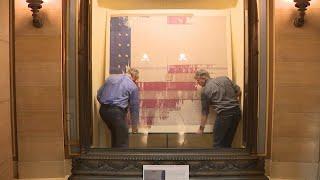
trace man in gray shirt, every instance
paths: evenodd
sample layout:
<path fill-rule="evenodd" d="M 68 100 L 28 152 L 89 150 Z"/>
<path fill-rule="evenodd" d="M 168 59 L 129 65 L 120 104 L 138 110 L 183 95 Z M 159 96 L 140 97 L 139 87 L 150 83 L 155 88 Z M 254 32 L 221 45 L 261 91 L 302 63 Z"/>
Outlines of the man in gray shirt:
<path fill-rule="evenodd" d="M 199 135 L 203 133 L 207 120 L 209 112 L 209 107 L 212 106 L 215 111 L 216 111 L 217 115 L 213 130 L 213 147 L 222 148 L 230 148 L 241 116 L 239 99 L 241 95 L 240 87 L 234 83 L 227 77 L 225 76 L 213 78 L 210 78 L 208 71 L 202 69 L 197 71 L 194 78 L 201 87 L 202 85 L 201 96 L 202 114 L 201 119 L 201 123 L 198 131 Z"/>

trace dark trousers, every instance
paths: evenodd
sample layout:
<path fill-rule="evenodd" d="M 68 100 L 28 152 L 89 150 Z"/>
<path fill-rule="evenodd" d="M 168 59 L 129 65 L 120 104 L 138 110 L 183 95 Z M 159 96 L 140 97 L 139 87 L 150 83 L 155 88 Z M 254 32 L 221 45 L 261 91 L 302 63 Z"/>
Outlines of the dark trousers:
<path fill-rule="evenodd" d="M 129 143 L 128 128 L 125 118 L 127 113 L 125 109 L 115 106 L 105 105 L 101 105 L 99 112 L 101 117 L 103 120 L 107 125 L 111 132 L 111 143 L 113 148 L 127 148 Z"/>
<path fill-rule="evenodd" d="M 213 147 L 216 148 L 230 148 L 235 134 L 236 133 L 237 127 L 241 117 L 241 112 L 239 108 L 238 108 L 231 110 L 217 114 L 216 120 L 213 129 Z"/>

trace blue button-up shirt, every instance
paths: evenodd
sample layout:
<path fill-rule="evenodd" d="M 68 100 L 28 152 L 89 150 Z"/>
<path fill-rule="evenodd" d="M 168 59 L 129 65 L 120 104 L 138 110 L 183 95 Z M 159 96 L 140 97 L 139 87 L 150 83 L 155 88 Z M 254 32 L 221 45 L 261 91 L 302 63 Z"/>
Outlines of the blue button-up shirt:
<path fill-rule="evenodd" d="M 105 104 L 114 105 L 122 108 L 126 108 L 129 106 L 130 110 L 131 120 L 133 125 L 137 125 L 139 120 L 139 93 L 137 85 L 136 85 L 128 75 L 124 75 L 123 74 L 119 75 L 113 75 L 109 76 L 103 85 L 98 91 L 97 94 L 97 98 L 100 103 L 101 104 Z"/>

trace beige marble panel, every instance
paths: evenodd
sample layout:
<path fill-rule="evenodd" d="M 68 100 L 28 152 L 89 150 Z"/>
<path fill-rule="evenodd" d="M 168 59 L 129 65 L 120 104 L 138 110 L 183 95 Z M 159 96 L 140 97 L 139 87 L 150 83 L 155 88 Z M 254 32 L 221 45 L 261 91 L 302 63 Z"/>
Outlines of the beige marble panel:
<path fill-rule="evenodd" d="M 64 150 L 63 137 L 54 137 L 46 136 L 42 135 L 41 137 L 35 136 L 22 136 L 18 134 L 19 142 L 20 140 L 19 147 L 19 161 L 23 162 L 34 161 L 34 162 L 41 161 L 59 161 L 64 160 Z"/>
<path fill-rule="evenodd" d="M 276 84 L 283 86 L 301 86 L 316 87 L 320 88 L 320 78 L 318 77 L 320 70 L 320 62 L 278 62 L 276 64 L 275 63 L 276 69 L 275 73 L 279 75 L 274 78 L 276 78 L 275 80 Z"/>
<path fill-rule="evenodd" d="M 277 9 L 278 10 L 285 9 L 297 11 L 296 10 L 295 6 L 294 8 L 295 3 L 293 1 L 289 0 L 275 0 L 274 2 L 275 6 Z M 310 2 L 311 4 L 308 9 L 311 10 L 309 9 L 319 8 L 320 6 L 320 1 L 316 0 L 313 0 Z"/>
<path fill-rule="evenodd" d="M 278 137 L 289 137 L 294 138 L 294 137 L 318 139 L 320 134 L 320 113 L 293 113 L 285 112 L 281 111 L 283 112 L 275 113 L 274 116 L 277 128 L 275 129 L 274 130 Z"/>
<path fill-rule="evenodd" d="M 61 4 L 62 4 L 61 0 L 51 0 L 42 4 L 43 7 L 40 10 L 40 16 L 42 17 L 43 21 L 43 27 L 41 28 L 37 28 L 33 27 L 32 22 L 32 14 L 27 6 L 29 5 L 24 1 L 19 0 L 15 0 L 16 9 L 15 20 L 15 26 L 16 32 L 15 32 L 17 37 L 24 36 L 61 36 L 61 25 L 62 11 Z"/>
<path fill-rule="evenodd" d="M 10 98 L 10 77 L 9 58 L 9 43 L 0 40 L 0 69 L 1 67 L 0 74 L 0 101 Z"/>
<path fill-rule="evenodd" d="M 32 18 L 30 10 L 27 6 L 28 4 L 23 0 L 15 0 L 15 41 L 15 60 L 17 118 L 19 155 L 19 162 L 18 167 L 20 178 L 37 178 L 64 177 L 64 152 L 62 102 L 62 53 L 61 49 L 62 35 L 61 29 L 62 21 L 62 0 L 54 0 L 44 1 L 42 9 L 40 11 L 40 16 L 42 16 L 44 24 L 42 28 L 36 28 L 31 25 Z"/>
<path fill-rule="evenodd" d="M 19 162 L 19 178 L 60 178 L 65 176 L 64 171 L 64 161 L 36 161 L 34 162 Z"/>
<path fill-rule="evenodd" d="M 10 157 L 11 158 L 7 158 L 0 161 L 0 179 L 3 180 L 12 180 L 13 176 L 12 167 L 12 158 Z"/>
<path fill-rule="evenodd" d="M 71 175 L 72 163 L 72 159 L 65 159 L 64 164 L 65 170 L 65 174 L 66 176 Z"/>
<path fill-rule="evenodd" d="M 276 108 L 281 108 L 281 110 L 287 110 L 287 112 L 298 112 L 311 113 L 320 112 L 320 104 L 319 106 L 320 98 L 320 88 L 314 87 L 292 86 L 282 86 L 276 85 L 274 90 L 275 94 L 274 96 L 275 100 L 274 101 Z"/>
<path fill-rule="evenodd" d="M 0 180 L 11 180 L 13 177 L 13 172 L 12 149 L 11 129 L 10 94 L 10 76 L 9 53 L 9 0 L 1 0 L 0 3 L 0 117 L 1 115 L 0 122 Z"/>
<path fill-rule="evenodd" d="M 51 63 L 56 63 L 61 64 L 62 62 L 61 57 L 61 40 L 59 36 L 53 37 L 45 36 L 39 37 L 31 36 L 29 37 L 22 37 L 16 38 L 15 51 L 15 58 L 17 63 L 31 63 L 31 64 L 48 62 Z M 16 72 L 17 76 L 20 72 Z M 36 71 L 35 74 L 37 73 Z M 48 76 L 50 75 L 49 73 Z"/>
<path fill-rule="evenodd" d="M 62 110 L 58 110 L 56 111 L 41 111 L 43 112 L 35 111 L 21 111 L 17 112 L 17 123 L 19 124 L 18 129 L 17 128 L 19 134 L 23 136 L 36 136 L 57 137 L 63 137 L 63 125 L 61 121 L 62 117 Z"/>
<path fill-rule="evenodd" d="M 273 152 L 272 157 L 272 161 L 275 162 L 306 162 L 306 163 L 311 162 L 315 162 L 319 161 L 319 139 L 305 138 L 291 137 L 293 138 L 283 137 L 276 137 L 278 138 L 274 138 L 272 149 Z"/>
<path fill-rule="evenodd" d="M 1 101 L 0 104 L 0 113 L 1 117 L 0 122 L 0 147 L 3 147 L 1 148 L 0 149 L 0 162 L 4 160 L 7 160 L 10 156 L 11 158 L 11 125 L 10 116 L 11 118 L 10 111 L 10 103 L 8 98 L 6 101 Z"/>
<path fill-rule="evenodd" d="M 15 68 L 16 73 L 17 71 L 16 78 L 16 83 L 20 86 L 26 86 L 30 85 L 34 86 L 38 85 L 45 86 L 61 86 L 61 63 L 59 62 L 49 62 L 45 61 L 36 63 L 37 62 L 28 62 L 24 61 L 22 62 L 17 62 Z"/>
<path fill-rule="evenodd" d="M 310 62 L 318 62 L 319 58 L 319 54 L 320 36 L 316 35 L 319 33 L 320 23 L 316 23 L 320 17 L 318 10 L 320 9 L 310 9 L 306 17 L 306 23 L 303 28 L 298 28 L 294 27 L 292 23 L 297 14 L 296 9 L 284 10 L 280 9 L 276 11 L 276 23 L 275 46 L 276 50 L 275 59 L 277 61 L 287 61 Z"/>
<path fill-rule="evenodd" d="M 51 86 L 20 86 L 18 85 L 16 89 L 17 94 L 16 96 L 16 100 L 17 110 L 20 111 L 39 111 L 40 114 L 42 110 L 46 111 L 56 111 L 62 109 L 62 100 L 61 91 L 62 93 L 61 87 Z M 62 119 L 61 122 L 62 124 Z"/>
<path fill-rule="evenodd" d="M 3 40 L 8 41 L 9 39 L 9 1 L 7 0 L 1 0 L 0 3 L 0 18 L 1 16 L 0 23 L 0 43 Z"/>
<path fill-rule="evenodd" d="M 62 0 L 43 0 L 43 2 L 41 10 L 47 11 L 45 10 L 60 9 L 61 11 L 61 6 Z M 28 3 L 24 0 L 15 0 L 15 9 L 19 11 L 24 10 L 29 10 L 31 9 L 27 7 L 28 5 Z"/>
<path fill-rule="evenodd" d="M 272 179 L 275 178 L 291 179 L 298 180 L 317 180 L 317 173 L 318 163 L 306 163 L 286 162 L 271 162 L 271 172 L 270 176 Z"/>
<path fill-rule="evenodd" d="M 316 32 L 318 30 L 319 24 L 315 23 L 316 18 L 320 16 L 318 12 L 320 8 L 314 8 L 314 5 L 312 9 L 311 7 L 310 9 L 311 5 L 306 12 L 305 23 L 303 27 L 301 28 L 297 28 L 293 25 L 293 21 L 296 16 L 297 18 L 298 13 L 297 8 L 283 9 L 284 8 L 276 9 L 275 14 L 275 24 L 276 29 L 275 29 L 277 34 L 285 32 L 290 32 L 296 35 L 307 34 Z"/>
<path fill-rule="evenodd" d="M 320 81 L 318 78 L 320 68 L 319 64 L 320 54 L 319 52 L 320 40 L 319 32 L 320 28 L 320 23 L 317 23 L 320 17 L 319 10 L 320 1 L 311 1 L 311 5 L 306 12 L 305 25 L 301 28 L 297 28 L 293 26 L 293 21 L 298 13 L 293 1 L 284 1 L 274 1 L 276 10 L 274 18 L 275 22 L 275 44 L 274 101 L 272 149 L 271 156 L 273 161 L 270 165 L 270 174 L 272 178 L 316 180 L 319 168 L 317 162 L 319 162 L 320 102 Z"/>

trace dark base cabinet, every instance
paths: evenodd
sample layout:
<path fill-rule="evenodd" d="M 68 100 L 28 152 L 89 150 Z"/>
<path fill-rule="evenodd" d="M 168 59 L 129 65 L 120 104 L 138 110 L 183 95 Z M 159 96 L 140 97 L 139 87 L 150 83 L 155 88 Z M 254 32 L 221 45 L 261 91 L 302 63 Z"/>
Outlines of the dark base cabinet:
<path fill-rule="evenodd" d="M 91 150 L 81 154 L 81 156 L 73 159 L 72 166 L 72 174 L 69 179 L 72 180 L 91 180 L 114 179 L 125 180 L 142 179 L 143 165 L 189 165 L 190 179 L 201 180 L 201 179 L 238 180 L 264 180 L 268 179 L 264 174 L 264 159 L 255 155 L 251 155 L 244 150 L 238 149 L 233 149 L 217 151 L 209 150 L 181 149 L 177 150 L 173 149 L 157 150 L 127 149 L 129 150 L 119 149 L 89 149 Z"/>

